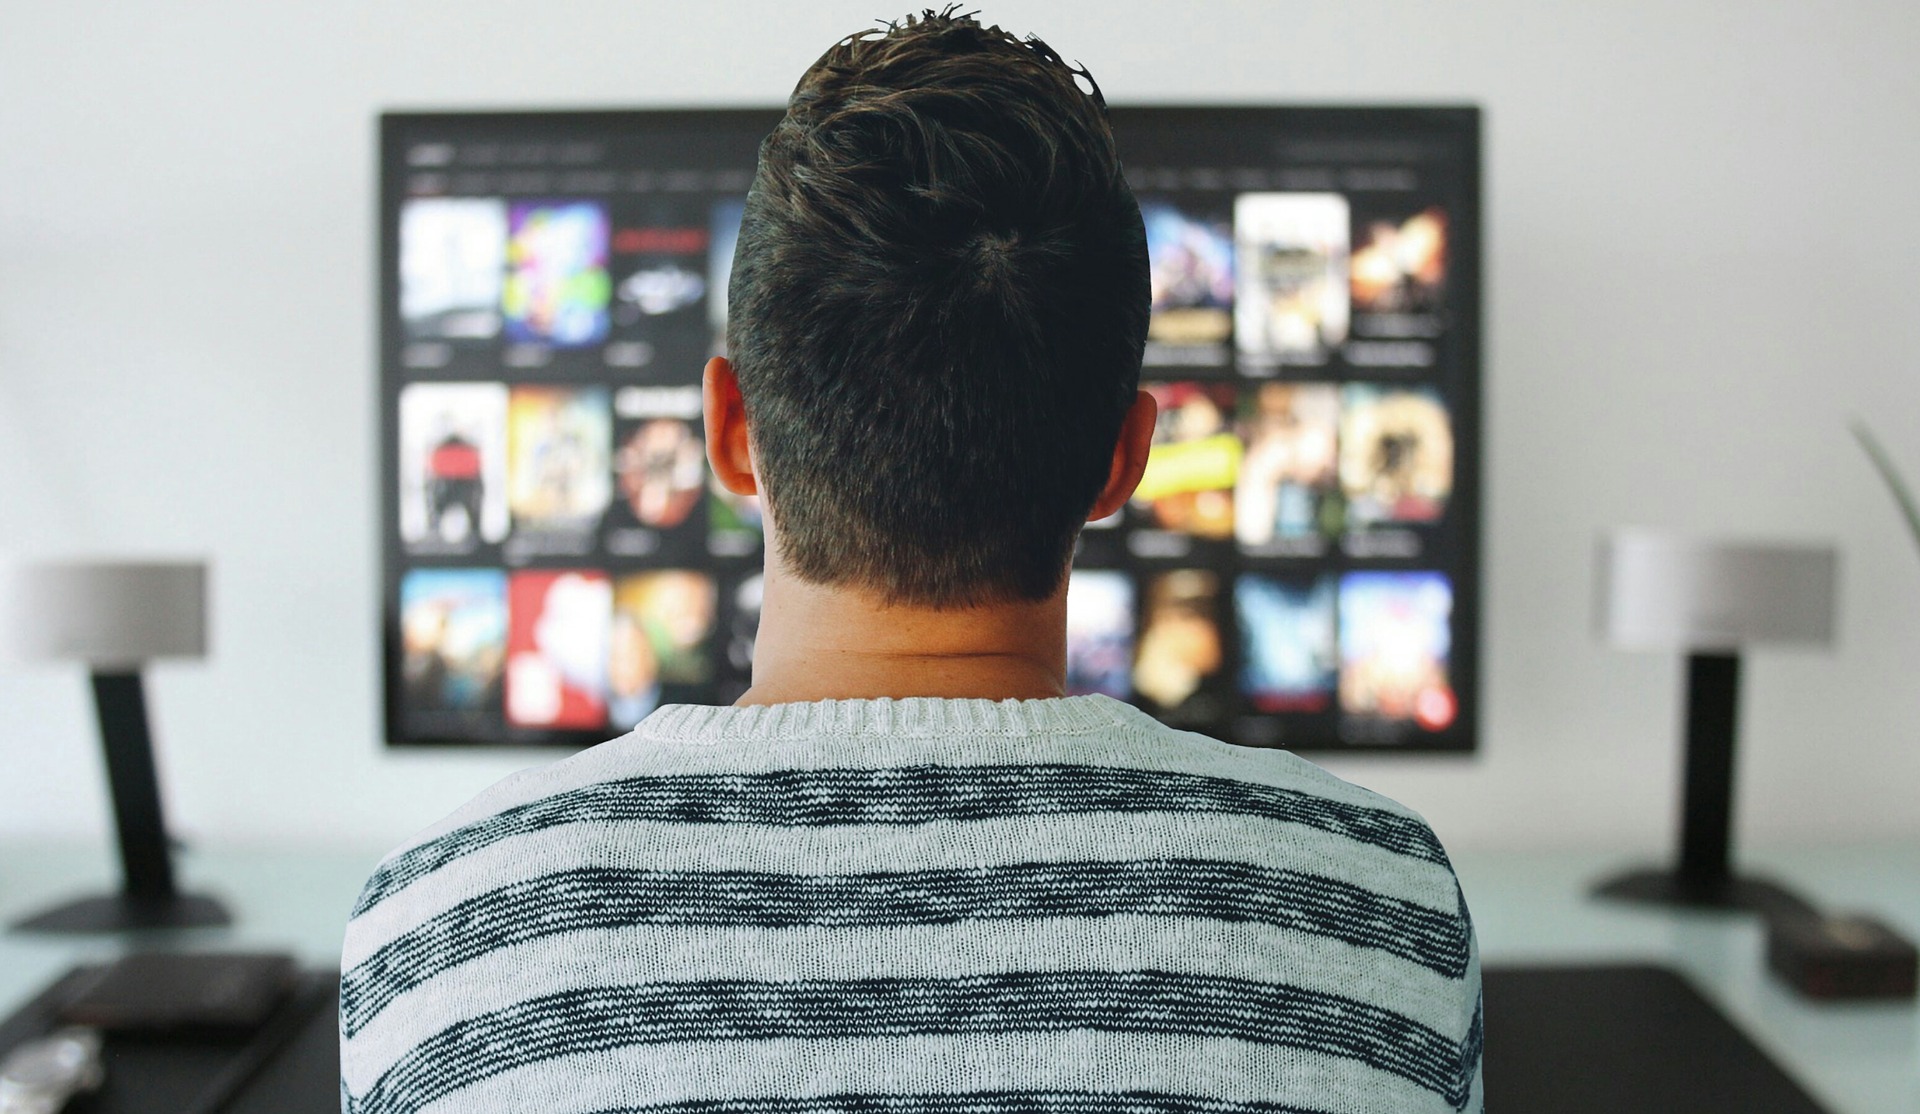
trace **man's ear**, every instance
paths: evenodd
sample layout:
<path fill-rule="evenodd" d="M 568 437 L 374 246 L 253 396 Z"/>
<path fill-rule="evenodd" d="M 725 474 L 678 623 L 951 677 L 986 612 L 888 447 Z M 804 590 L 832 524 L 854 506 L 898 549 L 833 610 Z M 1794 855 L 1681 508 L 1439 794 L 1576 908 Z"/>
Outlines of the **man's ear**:
<path fill-rule="evenodd" d="M 743 399 L 734 370 L 727 358 L 715 357 L 705 364 L 702 394 L 706 450 L 710 466 L 722 486 L 737 495 L 757 495 L 758 490 Z"/>
<path fill-rule="evenodd" d="M 1126 414 L 1114 450 L 1108 481 L 1098 497 L 1089 515 L 1089 521 L 1106 517 L 1118 511 L 1131 496 L 1142 478 L 1149 456 L 1157 415 L 1157 405 L 1152 395 L 1145 391 L 1138 391 Z"/>

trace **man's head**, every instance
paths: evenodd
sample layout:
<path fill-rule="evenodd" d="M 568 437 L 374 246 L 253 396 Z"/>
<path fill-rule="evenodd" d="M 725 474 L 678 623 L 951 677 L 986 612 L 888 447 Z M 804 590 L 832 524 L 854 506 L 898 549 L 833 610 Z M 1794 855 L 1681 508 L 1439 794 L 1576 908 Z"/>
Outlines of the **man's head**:
<path fill-rule="evenodd" d="M 966 17 L 931 13 L 836 44 L 801 77 L 783 121 L 765 141 L 740 233 L 729 292 L 729 347 L 751 433 L 754 469 L 776 525 L 780 560 L 804 581 L 868 589 L 893 602 L 940 608 L 1049 597 L 1059 589 L 1077 532 L 1112 478 L 1116 439 L 1135 398 L 1149 305 L 1147 252 L 1139 210 L 1123 177 L 1098 88 L 1039 40 L 1022 41 Z"/>

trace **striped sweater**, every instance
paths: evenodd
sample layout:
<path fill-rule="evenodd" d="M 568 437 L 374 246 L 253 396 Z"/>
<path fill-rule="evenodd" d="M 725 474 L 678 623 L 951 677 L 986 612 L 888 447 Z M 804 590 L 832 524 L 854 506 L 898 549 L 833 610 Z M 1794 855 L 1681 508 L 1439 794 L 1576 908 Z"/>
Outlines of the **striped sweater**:
<path fill-rule="evenodd" d="M 1479 963 L 1465 903 L 1441 846 L 1417 815 L 1283 752 L 1246 750 L 1167 728 L 1121 702 L 1092 696 L 1017 702 L 921 699 L 658 710 L 630 735 L 504 781 L 384 861 L 362 891 L 346 936 L 342 966 L 343 1107 L 352 1114 L 443 1112 L 591 1114 L 1330 1114 L 1481 1109 Z"/>

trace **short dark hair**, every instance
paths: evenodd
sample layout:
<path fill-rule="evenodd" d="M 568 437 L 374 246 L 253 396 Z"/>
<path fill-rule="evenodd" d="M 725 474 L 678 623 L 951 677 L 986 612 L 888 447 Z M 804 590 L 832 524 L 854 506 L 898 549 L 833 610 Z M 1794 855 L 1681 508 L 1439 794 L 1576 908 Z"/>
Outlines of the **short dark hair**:
<path fill-rule="evenodd" d="M 890 601 L 945 608 L 1046 598 L 1059 589 L 1077 534 L 1106 480 L 1122 421 L 1137 389 L 1150 300 L 1145 238 L 1139 208 L 1125 180 L 1097 84 L 1037 38 L 1020 39 L 948 8 L 849 37 L 828 50 L 800 79 L 782 121 L 762 144 L 729 283 L 729 348 L 741 384 L 761 486 L 779 527 L 782 559 L 805 581 L 870 587 Z"/>

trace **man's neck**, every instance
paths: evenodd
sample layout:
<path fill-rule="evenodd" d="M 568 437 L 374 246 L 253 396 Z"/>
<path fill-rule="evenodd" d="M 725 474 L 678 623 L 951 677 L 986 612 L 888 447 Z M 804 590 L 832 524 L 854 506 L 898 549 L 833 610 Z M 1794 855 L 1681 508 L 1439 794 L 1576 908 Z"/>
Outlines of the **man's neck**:
<path fill-rule="evenodd" d="M 1045 601 L 990 604 L 953 611 L 887 604 L 873 594 L 856 589 L 803 583 L 769 560 L 759 631 L 755 643 L 753 685 L 736 703 L 750 705 L 841 699 L 926 697 L 1008 699 L 1056 698 L 1065 694 L 1065 588 Z"/>

